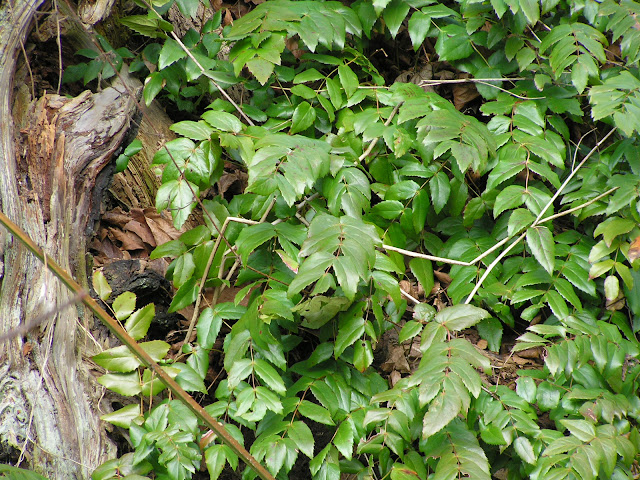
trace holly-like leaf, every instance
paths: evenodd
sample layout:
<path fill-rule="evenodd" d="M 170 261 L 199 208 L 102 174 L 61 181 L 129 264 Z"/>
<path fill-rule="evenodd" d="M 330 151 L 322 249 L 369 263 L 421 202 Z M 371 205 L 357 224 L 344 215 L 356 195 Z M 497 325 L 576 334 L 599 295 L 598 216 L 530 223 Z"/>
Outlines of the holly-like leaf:
<path fill-rule="evenodd" d="M 535 258 L 546 271 L 550 274 L 552 274 L 554 270 L 555 258 L 555 244 L 553 238 L 553 236 L 547 227 L 543 226 L 536 226 L 536 227 L 528 229 L 526 236 L 527 244 Z"/>

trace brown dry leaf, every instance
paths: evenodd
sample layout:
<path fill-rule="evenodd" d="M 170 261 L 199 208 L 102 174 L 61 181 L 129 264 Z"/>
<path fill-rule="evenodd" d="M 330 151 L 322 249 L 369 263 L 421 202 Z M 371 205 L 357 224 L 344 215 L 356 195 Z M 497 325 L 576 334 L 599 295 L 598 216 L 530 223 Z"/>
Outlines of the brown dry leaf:
<path fill-rule="evenodd" d="M 480 96 L 476 88 L 476 86 L 472 83 L 467 83 L 463 84 L 458 84 L 454 85 L 453 89 L 453 93 L 454 105 L 457 110 L 461 111 L 467 103 L 468 103 Z"/>
<path fill-rule="evenodd" d="M 625 306 L 626 303 L 625 300 L 624 292 L 621 290 L 616 298 L 611 301 L 607 301 L 606 304 L 605 308 L 610 311 L 617 311 L 622 310 Z"/>
<path fill-rule="evenodd" d="M 389 347 L 389 352 L 387 360 L 381 365 L 381 369 L 386 372 L 397 371 L 403 373 L 410 373 L 410 369 L 409 365 L 405 356 L 404 347 L 397 345 Z"/>
<path fill-rule="evenodd" d="M 169 215 L 166 212 L 158 213 L 156 209 L 149 207 L 151 208 L 139 209 L 132 209 L 131 212 L 132 217 L 139 222 L 147 225 L 150 229 L 157 245 L 159 245 L 178 238 L 181 233 L 175 229 Z"/>
<path fill-rule="evenodd" d="M 525 365 L 532 362 L 531 360 L 523 358 L 518 355 L 515 355 L 515 353 L 512 357 L 513 362 L 517 364 L 518 365 Z"/>
<path fill-rule="evenodd" d="M 111 234 L 117 241 L 121 243 L 121 249 L 126 250 L 145 250 L 144 244 L 138 235 L 132 232 L 128 233 L 115 228 L 110 228 L 109 230 Z"/>
<path fill-rule="evenodd" d="M 226 9 L 225 14 L 224 12 L 223 20 L 222 24 L 225 26 L 233 24 L 233 18 L 229 9 Z"/>
<path fill-rule="evenodd" d="M 480 339 L 476 344 L 477 348 L 481 349 L 482 350 L 486 350 L 488 343 L 485 339 Z"/>
<path fill-rule="evenodd" d="M 452 279 L 448 273 L 442 272 L 436 270 L 436 271 L 433 272 L 435 277 L 443 284 L 441 288 L 446 288 L 452 281 Z"/>
<path fill-rule="evenodd" d="M 237 170 L 235 172 L 223 174 L 218 182 L 218 189 L 220 194 L 223 195 L 234 186 L 234 192 L 242 193 L 246 187 L 248 183 L 248 175 L 244 172 Z"/>
<path fill-rule="evenodd" d="M 630 246 L 628 253 L 628 257 L 630 262 L 634 262 L 636 259 L 640 258 L 640 235 L 633 240 L 633 241 Z"/>
<path fill-rule="evenodd" d="M 102 220 L 105 222 L 118 227 L 123 228 L 127 223 L 131 221 L 131 215 L 124 213 L 120 207 L 117 207 L 112 210 L 102 215 Z"/>
<path fill-rule="evenodd" d="M 518 352 L 518 356 L 528 359 L 535 359 L 537 360 L 542 358 L 543 353 L 543 349 L 540 347 L 534 347 L 529 349 L 521 350 Z"/>
<path fill-rule="evenodd" d="M 146 223 L 143 224 L 135 220 L 132 220 L 126 224 L 124 228 L 125 231 L 129 231 L 136 234 L 144 242 L 152 248 L 155 248 L 157 245 L 154 237 L 149 227 Z"/>
<path fill-rule="evenodd" d="M 390 373 L 389 378 L 389 382 L 391 387 L 395 386 L 402 378 L 402 376 L 399 372 L 394 370 Z"/>

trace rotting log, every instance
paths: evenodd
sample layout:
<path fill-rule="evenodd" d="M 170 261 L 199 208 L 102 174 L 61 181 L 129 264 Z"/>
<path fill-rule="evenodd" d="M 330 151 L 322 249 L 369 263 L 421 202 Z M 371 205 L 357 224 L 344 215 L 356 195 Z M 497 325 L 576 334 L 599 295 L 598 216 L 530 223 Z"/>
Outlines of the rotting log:
<path fill-rule="evenodd" d="M 120 81 L 98 93 L 85 92 L 73 99 L 51 94 L 30 101 L 14 79 L 17 58 L 40 0 L 0 3 L 0 209 L 24 229 L 45 252 L 71 273 L 82 285 L 87 286 L 86 241 L 98 214 L 101 197 L 111 178 L 114 155 L 127 133 L 137 106 Z M 102 390 L 95 381 L 85 358 L 96 352 L 100 340 L 92 336 L 93 319 L 83 307 L 57 308 L 68 304 L 73 295 L 56 281 L 39 262 L 5 232 L 0 231 L 0 253 L 3 264 L 0 292 L 0 334 L 16 329 L 35 318 L 45 318 L 42 323 L 28 332 L 0 343 L 0 463 L 20 463 L 52 479 L 84 479 L 104 461 L 115 456 L 115 448 L 99 421 L 99 402 Z M 128 90 L 140 88 L 132 81 Z"/>

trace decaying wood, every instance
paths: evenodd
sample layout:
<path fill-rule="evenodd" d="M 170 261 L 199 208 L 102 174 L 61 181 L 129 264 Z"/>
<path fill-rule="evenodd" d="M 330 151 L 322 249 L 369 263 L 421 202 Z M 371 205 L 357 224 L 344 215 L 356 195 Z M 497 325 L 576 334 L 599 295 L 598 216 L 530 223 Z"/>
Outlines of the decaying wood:
<path fill-rule="evenodd" d="M 47 95 L 30 103 L 28 112 L 16 112 L 17 125 L 11 111 L 15 64 L 23 40 L 40 0 L 0 3 L 0 209 L 26 231 L 44 250 L 86 286 L 87 268 L 85 257 L 87 234 L 93 227 L 103 190 L 107 187 L 113 155 L 125 136 L 136 107 L 123 85 L 119 83 L 96 94 L 86 92 L 75 98 Z M 82 358 L 96 352 L 95 340 L 89 335 L 93 318 L 78 306 L 55 312 L 55 306 L 65 305 L 72 296 L 20 245 L 2 231 L 0 237 L 4 265 L 0 296 L 0 331 L 5 332 L 53 309 L 52 318 L 25 335 L 0 344 L 0 462 L 22 460 L 22 465 L 32 468 L 51 478 L 68 479 L 88 478 L 93 470 L 107 459 L 115 457 L 115 449 L 100 424 L 97 408 L 101 393 Z M 26 102 L 17 101 L 16 107 L 23 108 Z"/>

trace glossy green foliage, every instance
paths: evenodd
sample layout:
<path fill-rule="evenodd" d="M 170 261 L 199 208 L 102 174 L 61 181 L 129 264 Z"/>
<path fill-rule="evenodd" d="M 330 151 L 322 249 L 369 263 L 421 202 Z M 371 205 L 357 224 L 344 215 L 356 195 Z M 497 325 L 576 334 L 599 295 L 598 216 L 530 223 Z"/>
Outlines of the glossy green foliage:
<path fill-rule="evenodd" d="M 169 276 L 177 290 L 171 311 L 194 304 L 202 288 L 237 288 L 234 300 L 200 309 L 196 345 L 185 345 L 186 361 L 165 366 L 189 390 L 203 392 L 210 353 L 223 352 L 224 376 L 209 391 L 208 412 L 226 421 L 232 435 L 252 437 L 250 451 L 276 478 L 290 478 L 306 456 L 311 478 L 333 480 L 350 473 L 359 478 L 421 479 L 490 478 L 502 469 L 510 479 L 631 478 L 640 451 L 637 332 L 640 328 L 640 276 L 632 242 L 640 235 L 639 79 L 637 62 L 640 40 L 634 18 L 636 2 L 497 1 L 361 0 L 352 3 L 269 0 L 221 30 L 219 13 L 199 31 L 146 46 L 141 56 L 154 67 L 145 82 L 144 100 L 162 99 L 195 114 L 171 127 L 178 136 L 158 151 L 153 162 L 164 169 L 156 207 L 170 210 L 179 229 L 195 209 L 206 222 L 155 250 L 151 258 L 170 257 Z M 143 414 L 129 406 L 105 419 L 130 429 L 135 452 L 127 465 L 153 467 L 157 478 L 189 479 L 202 458 L 213 479 L 226 467 L 238 468 L 238 458 L 217 439 L 202 443 L 207 433 L 169 413 L 178 407 L 169 401 Z M 419 82 L 389 81 L 371 50 L 381 42 L 423 49 L 479 95 L 478 111 L 456 109 L 446 80 L 435 90 Z M 547 354 L 537 369 L 519 371 L 512 390 L 495 379 L 504 362 L 474 347 L 464 335 L 473 327 L 492 350 L 504 352 L 503 335 L 520 334 L 512 353 L 543 347 Z M 118 347 L 100 354 L 95 361 L 111 371 L 100 382 L 127 395 L 160 393 L 134 358 Z M 163 40 L 170 31 L 161 10 L 124 21 L 139 33 Z M 232 197 L 216 193 L 228 161 L 247 173 L 247 188 Z M 134 312 L 129 298 L 121 299 L 116 312 L 140 340 L 150 312 Z M 244 91 L 241 105 L 235 105 L 219 91 L 237 83 Z M 421 285 L 425 296 L 416 300 L 400 283 Z M 162 360 L 165 345 L 146 342 L 142 345 Z M 109 287 L 96 279 L 98 295 L 109 297 Z M 228 57 L 217 56 L 223 41 L 231 44 Z M 192 12 L 192 2 L 178 2 L 182 13 Z M 392 387 L 381 373 L 396 372 Z M 399 351 L 391 362 L 381 350 Z"/>

